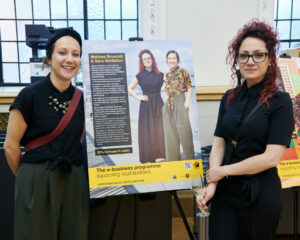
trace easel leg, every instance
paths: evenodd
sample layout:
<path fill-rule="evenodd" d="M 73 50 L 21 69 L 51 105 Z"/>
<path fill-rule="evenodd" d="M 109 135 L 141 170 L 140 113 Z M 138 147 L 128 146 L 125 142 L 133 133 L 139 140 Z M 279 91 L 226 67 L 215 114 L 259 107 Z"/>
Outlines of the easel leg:
<path fill-rule="evenodd" d="M 297 240 L 298 238 L 298 187 L 293 187 L 294 199 L 294 240 Z"/>
<path fill-rule="evenodd" d="M 115 209 L 113 218 L 111 227 L 109 240 L 113 240 L 114 233 L 115 229 L 118 216 L 121 202 L 122 198 L 122 196 L 118 196 L 116 197 L 117 199 L 116 207 Z"/>
<path fill-rule="evenodd" d="M 185 215 L 180 202 L 178 198 L 177 193 L 176 191 L 170 191 L 171 195 L 173 195 L 177 205 L 179 211 L 182 219 L 186 228 L 187 231 L 190 238 L 190 240 L 194 240 L 194 237 L 189 226 Z"/>

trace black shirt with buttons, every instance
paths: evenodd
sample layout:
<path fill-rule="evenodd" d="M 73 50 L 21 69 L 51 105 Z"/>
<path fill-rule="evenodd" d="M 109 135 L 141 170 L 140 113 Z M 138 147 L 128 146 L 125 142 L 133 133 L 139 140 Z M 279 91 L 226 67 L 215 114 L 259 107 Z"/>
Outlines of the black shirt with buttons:
<path fill-rule="evenodd" d="M 23 137 L 21 140 L 21 144 L 25 146 L 29 141 L 38 137 L 44 136 L 50 133 L 56 128 L 64 114 L 65 107 L 58 109 L 59 104 L 66 105 L 71 100 L 75 90 L 75 87 L 70 84 L 69 88 L 62 93 L 57 90 L 50 80 L 50 76 L 49 75 L 42 80 L 31 84 L 20 91 L 13 104 L 11 105 L 10 110 L 16 108 L 21 112 L 27 125 L 27 128 Z M 22 158 L 22 162 L 33 163 L 45 161 L 49 161 L 49 168 L 54 169 L 60 167 L 64 176 L 68 176 L 71 171 L 74 164 L 78 166 L 82 164 L 83 157 L 82 152 L 82 147 L 80 141 L 84 127 L 84 115 L 83 98 L 81 98 L 77 108 L 69 124 L 59 136 L 51 142 L 37 148 L 31 150 L 25 153 Z M 58 105 L 54 102 L 58 101 Z"/>
<path fill-rule="evenodd" d="M 245 122 L 243 121 L 255 106 L 257 105 L 260 94 L 265 84 L 264 80 L 259 83 L 248 88 L 245 81 L 240 92 L 231 104 L 226 104 L 226 100 L 229 90 L 223 97 L 220 104 L 219 112 L 216 129 L 214 135 L 225 139 L 227 152 L 231 141 L 238 135 L 236 150 L 233 153 L 230 163 L 235 163 L 256 155 L 261 154 L 265 151 L 267 144 L 275 144 L 288 146 L 290 145 L 291 137 L 294 127 L 294 123 L 292 102 L 288 93 L 277 91 L 272 99 L 268 99 L 268 105 L 266 104 L 261 105 Z"/>

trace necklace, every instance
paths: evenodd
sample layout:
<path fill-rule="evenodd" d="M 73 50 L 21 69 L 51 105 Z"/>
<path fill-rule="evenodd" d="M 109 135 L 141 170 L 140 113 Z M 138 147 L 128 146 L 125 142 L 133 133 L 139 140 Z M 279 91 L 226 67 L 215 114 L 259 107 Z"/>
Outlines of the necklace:
<path fill-rule="evenodd" d="M 61 97 L 62 98 L 54 97 L 51 95 L 48 97 L 49 101 L 49 106 L 53 106 L 53 108 L 56 112 L 60 112 L 64 115 L 68 110 L 69 104 L 70 104 L 70 100 L 65 96 Z"/>

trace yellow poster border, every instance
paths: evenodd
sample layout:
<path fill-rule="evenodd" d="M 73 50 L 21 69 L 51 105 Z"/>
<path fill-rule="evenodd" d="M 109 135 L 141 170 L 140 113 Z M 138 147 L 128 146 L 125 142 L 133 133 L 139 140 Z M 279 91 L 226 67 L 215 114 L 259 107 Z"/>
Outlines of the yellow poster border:
<path fill-rule="evenodd" d="M 131 185 L 153 183 L 178 181 L 200 179 L 201 174 L 203 177 L 203 168 L 202 159 L 197 159 L 193 160 L 187 160 L 166 162 L 148 163 L 142 164 L 120 165 L 116 166 L 94 167 L 88 169 L 89 175 L 89 180 L 90 188 L 95 188 L 110 187 Z"/>

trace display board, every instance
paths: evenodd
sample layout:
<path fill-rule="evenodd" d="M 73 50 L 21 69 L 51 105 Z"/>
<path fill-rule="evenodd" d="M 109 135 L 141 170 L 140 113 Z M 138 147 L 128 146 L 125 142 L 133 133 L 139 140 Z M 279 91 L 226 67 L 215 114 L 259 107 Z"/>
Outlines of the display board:
<path fill-rule="evenodd" d="M 300 58 L 278 58 L 278 64 L 280 71 L 280 77 L 277 83 L 280 89 L 289 93 L 292 99 L 293 103 L 293 107 L 295 123 L 295 130 L 293 134 L 289 148 L 287 148 L 278 166 L 278 172 L 281 179 L 283 188 L 287 188 L 295 186 L 300 186 Z"/>
<path fill-rule="evenodd" d="M 191 45 L 190 41 L 182 40 L 120 41 L 97 41 L 89 40 L 83 42 L 82 66 L 88 160 L 90 192 L 90 198 L 102 198 L 108 196 L 185 189 L 189 189 L 200 185 L 200 176 L 203 172 L 201 157 L 200 135 L 195 89 L 195 84 Z M 179 58 L 179 67 L 173 69 L 174 59 L 167 62 L 166 55 L 169 50 L 176 50 L 175 59 Z M 191 100 L 188 105 L 189 92 L 191 92 Z"/>

